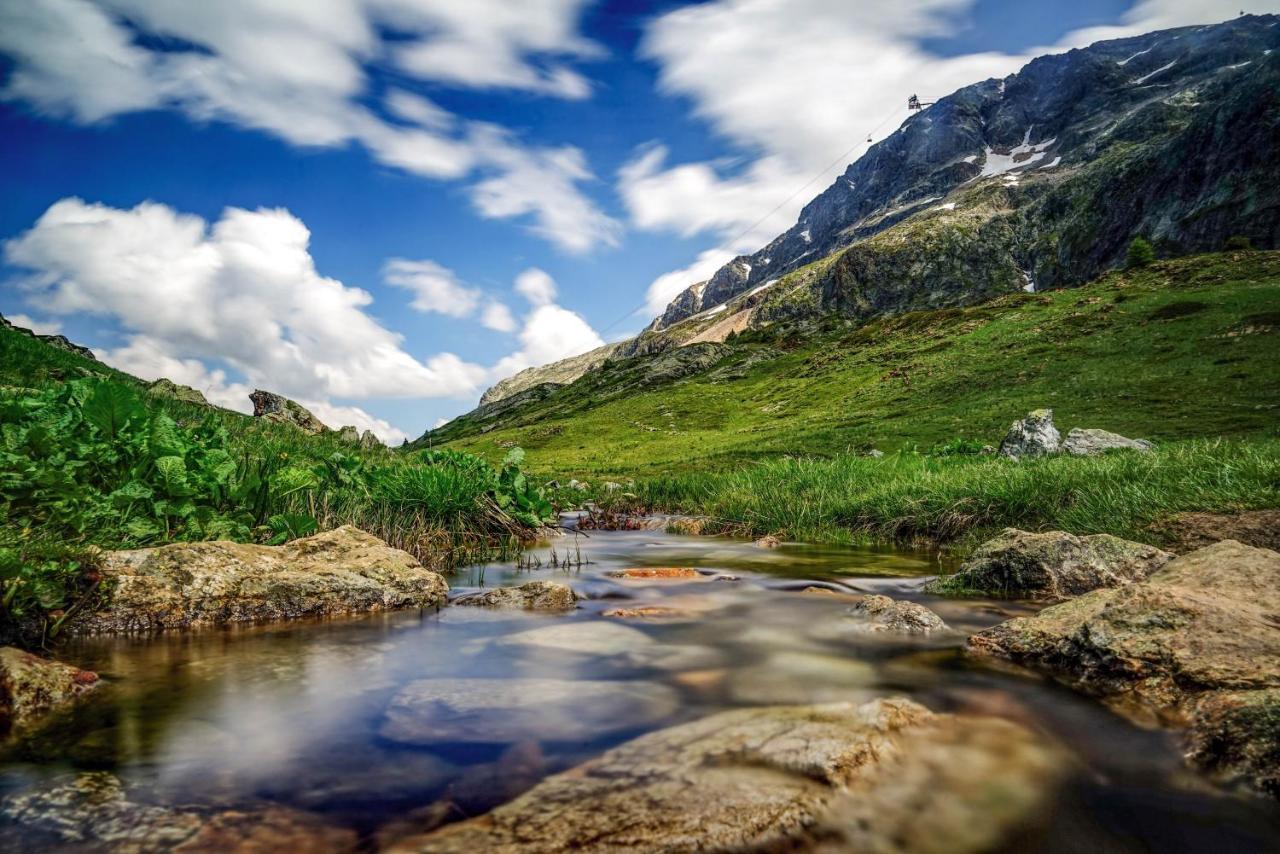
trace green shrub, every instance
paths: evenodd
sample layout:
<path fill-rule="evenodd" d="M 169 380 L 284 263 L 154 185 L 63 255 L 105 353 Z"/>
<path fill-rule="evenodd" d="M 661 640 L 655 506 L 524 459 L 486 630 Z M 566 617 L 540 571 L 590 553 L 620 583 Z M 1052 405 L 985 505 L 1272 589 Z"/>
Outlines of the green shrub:
<path fill-rule="evenodd" d="M 1225 242 L 1224 247 L 1225 251 L 1250 251 L 1254 248 L 1251 241 L 1248 237 L 1240 235 L 1230 236 Z"/>
<path fill-rule="evenodd" d="M 1144 267 L 1153 262 L 1155 258 L 1154 246 L 1145 238 L 1140 236 L 1134 238 L 1128 248 L 1126 258 L 1126 269 L 1134 269 Z"/>

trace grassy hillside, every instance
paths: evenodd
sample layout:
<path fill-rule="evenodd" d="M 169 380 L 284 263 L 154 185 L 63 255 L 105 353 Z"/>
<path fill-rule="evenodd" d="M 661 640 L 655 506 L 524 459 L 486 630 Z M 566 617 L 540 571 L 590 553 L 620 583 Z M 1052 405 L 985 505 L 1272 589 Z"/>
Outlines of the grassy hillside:
<path fill-rule="evenodd" d="M 824 327 L 775 325 L 703 351 L 706 369 L 673 380 L 654 375 L 652 356 L 613 363 L 542 399 L 504 413 L 495 421 L 464 417 L 429 435 L 431 442 L 495 459 L 515 444 L 526 449 L 529 467 L 542 472 L 600 478 L 732 469 L 745 462 L 791 455 L 830 457 L 875 446 L 886 451 L 961 442 L 996 445 L 1011 421 L 1033 408 L 1051 406 L 1061 427 L 1088 426 L 1166 442 L 1203 437 L 1275 437 L 1280 423 L 1280 252 L 1238 252 L 1190 257 L 1108 275 L 1085 287 L 1037 294 L 1013 294 L 976 307 L 910 313 L 874 321 L 858 328 L 830 319 Z"/>

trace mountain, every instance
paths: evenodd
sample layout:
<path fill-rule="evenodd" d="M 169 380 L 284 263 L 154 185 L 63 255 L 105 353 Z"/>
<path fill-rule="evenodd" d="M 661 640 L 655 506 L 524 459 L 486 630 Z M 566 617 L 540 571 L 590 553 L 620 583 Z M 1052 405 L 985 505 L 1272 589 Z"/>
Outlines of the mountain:
<path fill-rule="evenodd" d="M 971 305 L 1016 291 L 1042 291 L 1080 285 L 1121 263 L 1134 236 L 1147 236 L 1163 258 L 1219 249 L 1230 236 L 1244 237 L 1261 249 L 1280 246 L 1280 37 L 1280 16 L 1244 16 L 1222 24 L 1161 31 L 1035 59 L 1014 75 L 965 87 L 908 118 L 893 135 L 874 145 L 802 211 L 796 225 L 752 255 L 737 257 L 707 280 L 686 288 L 639 336 L 615 346 L 606 358 L 640 357 L 684 345 L 719 342 L 745 331 L 836 316 L 858 323 L 907 311 Z M 591 360 L 530 369 L 486 392 L 485 403 L 549 382 L 563 385 L 600 366 Z"/>

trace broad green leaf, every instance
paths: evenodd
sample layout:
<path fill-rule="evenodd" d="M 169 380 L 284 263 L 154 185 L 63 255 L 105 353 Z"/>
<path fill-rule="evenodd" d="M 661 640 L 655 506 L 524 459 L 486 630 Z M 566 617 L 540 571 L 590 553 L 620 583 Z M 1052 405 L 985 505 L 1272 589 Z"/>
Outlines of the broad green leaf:
<path fill-rule="evenodd" d="M 166 456 L 155 460 L 155 466 L 160 484 L 166 494 L 172 497 L 181 497 L 189 494 L 185 461 L 179 456 Z"/>
<path fill-rule="evenodd" d="M 97 385 L 81 410 L 86 421 L 93 426 L 107 439 L 116 439 L 128 423 L 144 416 L 145 412 L 135 393 L 127 387 L 112 383 L 102 383 Z"/>

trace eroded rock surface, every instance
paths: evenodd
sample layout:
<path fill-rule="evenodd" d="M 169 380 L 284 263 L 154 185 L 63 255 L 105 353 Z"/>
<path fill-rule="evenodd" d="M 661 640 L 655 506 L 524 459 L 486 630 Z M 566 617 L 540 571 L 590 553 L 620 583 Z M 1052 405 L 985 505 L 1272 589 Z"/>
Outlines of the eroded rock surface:
<path fill-rule="evenodd" d="M 0 819 L 20 829 L 9 850 L 36 852 L 54 850 L 125 851 L 141 854 L 150 852 L 301 851 L 353 851 L 358 843 L 354 831 L 332 827 L 307 814 L 277 806 L 263 806 L 250 809 L 214 811 L 192 807 L 151 804 L 132 798 L 116 776 L 106 772 L 85 772 L 52 780 L 49 784 L 6 797 L 0 804 Z"/>
<path fill-rule="evenodd" d="M 305 432 L 319 434 L 327 431 L 328 427 L 309 411 L 296 402 L 277 394 L 262 390 L 256 390 L 249 395 L 254 407 L 253 416 L 297 427 Z"/>
<path fill-rule="evenodd" d="M 946 623 L 933 611 L 918 603 L 902 600 L 897 600 L 881 595 L 869 595 L 864 597 L 847 610 L 846 615 L 866 625 L 868 631 L 910 634 L 926 634 L 948 630 Z"/>
<path fill-rule="evenodd" d="M 43 658 L 13 647 L 0 647 L 0 734 L 27 725 L 49 711 L 66 703 L 98 683 L 98 675 L 73 666 Z"/>
<path fill-rule="evenodd" d="M 584 740 L 660 722 L 679 709 L 678 695 L 671 689 L 657 683 L 638 681 L 608 681 L 541 679 L 497 679 L 443 678 L 414 681 L 397 694 L 389 708 L 380 734 L 397 742 L 425 745 L 456 742 L 503 744 L 522 740 L 547 741 Z"/>
<path fill-rule="evenodd" d="M 999 446 L 999 455 L 1016 459 L 1055 454 L 1060 450 L 1061 437 L 1053 422 L 1053 413 L 1051 409 L 1038 409 L 1029 413 L 1027 417 L 1014 422 Z"/>
<path fill-rule="evenodd" d="M 108 605 L 76 625 L 78 631 L 91 633 L 145 631 L 236 622 L 254 622 L 444 604 L 448 585 L 438 573 L 426 569 L 412 556 L 352 526 L 343 527 L 276 547 L 228 542 L 175 543 L 155 548 L 107 553 L 100 568 L 112 591 Z"/>
<path fill-rule="evenodd" d="M 570 771 L 549 778 L 520 797 L 486 815 L 392 844 L 396 852 L 514 852 L 576 850 L 644 852 L 799 849 L 965 852 L 989 849 L 1048 797 L 1059 768 L 1059 756 L 1022 728 L 997 719 L 939 716 L 906 699 L 883 699 L 861 705 L 785 706 L 731 711 L 642 736 Z"/>
<path fill-rule="evenodd" d="M 1151 451 L 1154 446 L 1150 441 L 1143 439 L 1131 439 L 1102 429 L 1072 428 L 1060 448 L 1065 452 L 1073 455 L 1088 456 L 1100 454 L 1110 450 L 1123 449 L 1146 451 Z"/>
<path fill-rule="evenodd" d="M 1043 610 L 1037 616 L 1014 619 L 971 637 L 968 648 L 974 656 L 1004 659 L 1045 673 L 1103 700 L 1136 719 L 1178 727 L 1189 725 L 1190 756 L 1198 766 L 1225 776 L 1242 776 L 1258 787 L 1280 797 L 1280 616 L 1280 553 L 1226 541 L 1177 558 L 1145 580 L 1114 589 L 1101 589 Z"/>
<path fill-rule="evenodd" d="M 459 598 L 454 604 L 468 606 L 545 611 L 561 611 L 572 610 L 577 607 L 578 595 L 564 583 L 539 580 L 513 587 L 499 587 Z"/>
<path fill-rule="evenodd" d="M 1236 513 L 1215 513 L 1193 512 L 1175 514 L 1152 526 L 1153 530 L 1170 542 L 1170 548 L 1179 553 L 1191 551 L 1228 539 L 1237 541 L 1246 545 L 1280 551 L 1280 510 L 1255 510 Z"/>
<path fill-rule="evenodd" d="M 1117 587 L 1146 577 L 1166 564 L 1174 555 L 1154 547 L 1104 534 L 1080 537 L 1061 531 L 1036 533 L 1009 528 L 979 547 L 955 574 L 937 579 L 924 587 L 927 591 L 939 594 L 981 593 L 990 595 L 1054 600 L 1082 594 L 1103 587 Z"/>

